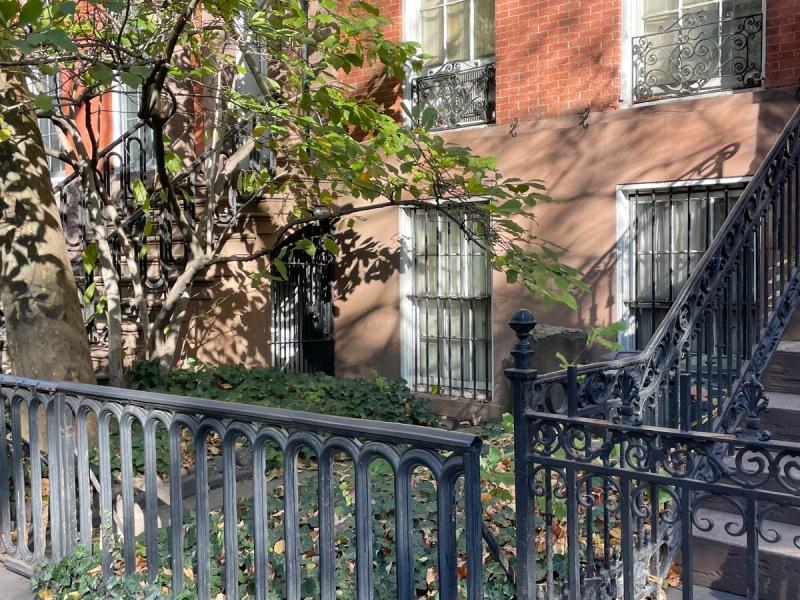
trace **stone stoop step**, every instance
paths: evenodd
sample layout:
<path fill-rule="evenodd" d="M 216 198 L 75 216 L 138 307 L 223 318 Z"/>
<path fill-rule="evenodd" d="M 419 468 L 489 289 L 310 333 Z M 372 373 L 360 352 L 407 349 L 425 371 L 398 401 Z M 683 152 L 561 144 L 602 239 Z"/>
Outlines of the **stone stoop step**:
<path fill-rule="evenodd" d="M 769 411 L 762 416 L 763 427 L 771 433 L 773 440 L 800 443 L 800 383 L 793 390 L 793 394 L 770 387 L 766 387 L 765 394 L 769 401 Z M 798 371 L 797 378 L 800 379 L 800 364 L 798 364 Z"/>
<path fill-rule="evenodd" d="M 699 524 L 709 519 L 714 525 L 711 531 L 705 532 L 694 527 L 693 568 L 695 585 L 733 594 L 744 594 L 746 589 L 747 557 L 746 535 L 732 536 L 725 529 L 726 523 L 733 522 L 731 528 L 735 531 L 742 523 L 741 517 L 729 512 L 700 508 L 696 520 Z M 777 531 L 782 538 L 777 543 L 768 543 L 759 536 L 759 560 L 760 596 L 766 600 L 798 600 L 800 595 L 800 550 L 793 543 L 794 538 L 800 535 L 800 526 L 774 521 L 764 520 L 760 529 L 768 536 Z M 707 596 L 710 600 L 716 596 Z"/>
<path fill-rule="evenodd" d="M 765 388 L 773 391 L 791 393 L 800 393 L 800 341 L 792 340 L 784 340 L 778 343 L 778 347 L 769 364 L 762 381 Z"/>
<path fill-rule="evenodd" d="M 730 594 L 729 593 L 698 586 L 693 586 L 693 600 L 746 600 L 745 596 Z M 667 600 L 682 600 L 682 588 L 679 587 L 675 588 L 670 588 L 667 595 Z"/>

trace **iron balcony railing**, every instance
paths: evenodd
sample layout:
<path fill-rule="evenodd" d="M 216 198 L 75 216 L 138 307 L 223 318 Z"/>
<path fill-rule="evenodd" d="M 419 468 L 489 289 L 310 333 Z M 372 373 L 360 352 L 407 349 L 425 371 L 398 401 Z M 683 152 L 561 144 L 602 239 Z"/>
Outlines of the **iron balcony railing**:
<path fill-rule="evenodd" d="M 476 61 L 471 63 L 459 62 L 451 62 L 428 70 L 426 74 L 412 81 L 412 98 L 414 105 L 420 109 L 420 113 L 430 107 L 436 110 L 436 117 L 432 129 L 436 130 L 451 129 L 495 122 L 495 63 L 483 64 Z"/>
<path fill-rule="evenodd" d="M 763 78 L 763 14 L 735 16 L 730 13 L 722 17 L 717 13 L 700 11 L 686 14 L 669 26 L 659 28 L 658 32 L 632 38 L 633 73 L 633 103 L 694 95 L 726 89 L 750 88 L 760 86 Z"/>
<path fill-rule="evenodd" d="M 82 544 L 97 557 L 104 579 L 118 572 L 146 571 L 147 579 L 167 588 L 173 597 L 185 589 L 201 600 L 223 595 L 230 600 L 242 597 L 299 599 L 311 595 L 327 600 L 342 596 L 362 600 L 384 597 L 385 589 L 395 589 L 399 599 L 415 598 L 415 580 L 435 570 L 442 599 L 482 598 L 482 520 L 479 463 L 482 440 L 474 435 L 417 426 L 338 417 L 124 389 L 0 376 L 0 399 L 5 417 L 0 420 L 0 558 L 31 568 L 64 558 Z M 391 520 L 390 535 L 374 546 L 373 529 L 380 517 Z M 424 488 L 437 509 L 420 515 L 418 491 Z M 414 560 L 422 543 L 433 549 L 427 561 Z M 420 528 L 433 533 L 422 542 Z"/>

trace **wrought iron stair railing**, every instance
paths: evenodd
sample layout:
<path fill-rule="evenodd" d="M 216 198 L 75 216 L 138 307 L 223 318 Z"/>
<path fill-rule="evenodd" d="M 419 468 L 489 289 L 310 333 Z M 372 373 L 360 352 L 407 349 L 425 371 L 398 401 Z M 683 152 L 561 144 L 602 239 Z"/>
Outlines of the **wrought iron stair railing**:
<path fill-rule="evenodd" d="M 546 581 L 541 583 L 552 598 L 556 590 L 577 599 L 581 590 L 602 599 L 640 600 L 657 591 L 680 549 L 691 566 L 692 534 L 714 528 L 712 522 L 696 516 L 711 499 L 725 497 L 742 524 L 739 528 L 721 524 L 729 535 L 746 535 L 748 597 L 758 598 L 758 540 L 770 545 L 782 537 L 762 528 L 763 515 L 779 507 L 800 508 L 800 499 L 793 473 L 797 444 L 771 442 L 759 418 L 767 403 L 760 382 L 800 300 L 800 112 L 798 108 L 751 180 L 642 353 L 626 359 L 577 367 L 538 378 L 531 369 L 527 337 L 534 324 L 531 315 L 522 310 L 510 322 L 520 340 L 514 352 L 515 366 L 507 372 L 515 393 L 517 489 L 530 488 L 531 494 L 518 494 L 518 533 L 518 556 L 525 556 L 537 529 L 545 534 Z M 552 576 L 555 505 L 565 506 L 569 552 L 565 581 Z M 536 582 L 520 580 L 519 568 L 537 570 L 535 564 L 521 564 L 517 571 L 519 598 L 533 598 Z M 757 497 L 761 479 L 774 475 L 783 495 Z M 599 525 L 579 516 L 600 510 Z M 587 561 L 593 546 L 605 553 Z M 691 585 L 691 568 L 682 571 Z M 690 586 L 683 599 L 694 598 Z M 538 517 L 519 520 L 533 511 Z"/>
<path fill-rule="evenodd" d="M 796 111 L 741 196 L 643 351 L 634 357 L 577 367 L 580 382 L 577 403 L 581 416 L 607 415 L 656 426 L 677 426 L 680 375 L 689 374 L 693 401 L 693 422 L 696 429 L 732 432 L 750 409 L 744 388 L 746 383 L 760 380 L 798 301 L 800 282 L 800 108 Z M 542 376 L 534 385 L 532 404 L 549 412 L 566 412 L 566 370 Z"/>

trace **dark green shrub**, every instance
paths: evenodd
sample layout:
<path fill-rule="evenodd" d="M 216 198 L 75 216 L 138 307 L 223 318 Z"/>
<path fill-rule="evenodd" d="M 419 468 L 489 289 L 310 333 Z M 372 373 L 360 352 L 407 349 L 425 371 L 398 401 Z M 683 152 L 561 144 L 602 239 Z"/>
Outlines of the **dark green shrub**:
<path fill-rule="evenodd" d="M 165 376 L 160 375 L 157 365 L 147 362 L 138 362 L 131 368 L 131 388 L 152 391 L 156 391 L 250 404 L 307 411 L 340 416 L 424 425 L 437 425 L 440 419 L 430 411 L 429 402 L 414 395 L 403 380 L 393 380 L 378 376 L 367 379 L 337 378 L 322 374 L 285 373 L 273 368 L 248 368 L 242 365 L 204 366 L 198 368 L 174 369 Z"/>

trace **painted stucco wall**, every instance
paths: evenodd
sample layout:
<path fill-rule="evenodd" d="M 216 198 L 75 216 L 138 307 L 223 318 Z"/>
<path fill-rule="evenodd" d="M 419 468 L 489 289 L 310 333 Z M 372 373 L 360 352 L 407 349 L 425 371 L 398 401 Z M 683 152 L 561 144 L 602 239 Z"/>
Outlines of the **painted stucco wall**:
<path fill-rule="evenodd" d="M 564 247 L 563 260 L 581 270 L 591 290 L 579 297 L 578 311 L 562 308 L 547 311 L 518 284 L 509 285 L 502 274 L 495 274 L 493 293 L 495 403 L 502 405 L 507 400 L 502 369 L 513 339 L 505 322 L 518 307 L 531 308 L 540 322 L 588 329 L 618 320 L 620 299 L 616 290 L 617 186 L 624 184 L 728 178 L 753 174 L 797 105 L 793 88 L 753 93 L 730 94 L 593 114 L 584 129 L 573 116 L 523 123 L 511 138 L 508 127 L 496 125 L 447 133 L 446 137 L 479 153 L 496 156 L 504 176 L 542 179 L 556 202 L 539 206 L 540 235 Z M 336 347 L 338 375 L 368 374 L 373 368 L 386 375 L 397 376 L 400 366 L 400 285 L 398 248 L 399 214 L 388 210 L 356 226 L 371 248 L 360 262 L 353 262 L 338 285 L 348 293 L 337 293 Z"/>

